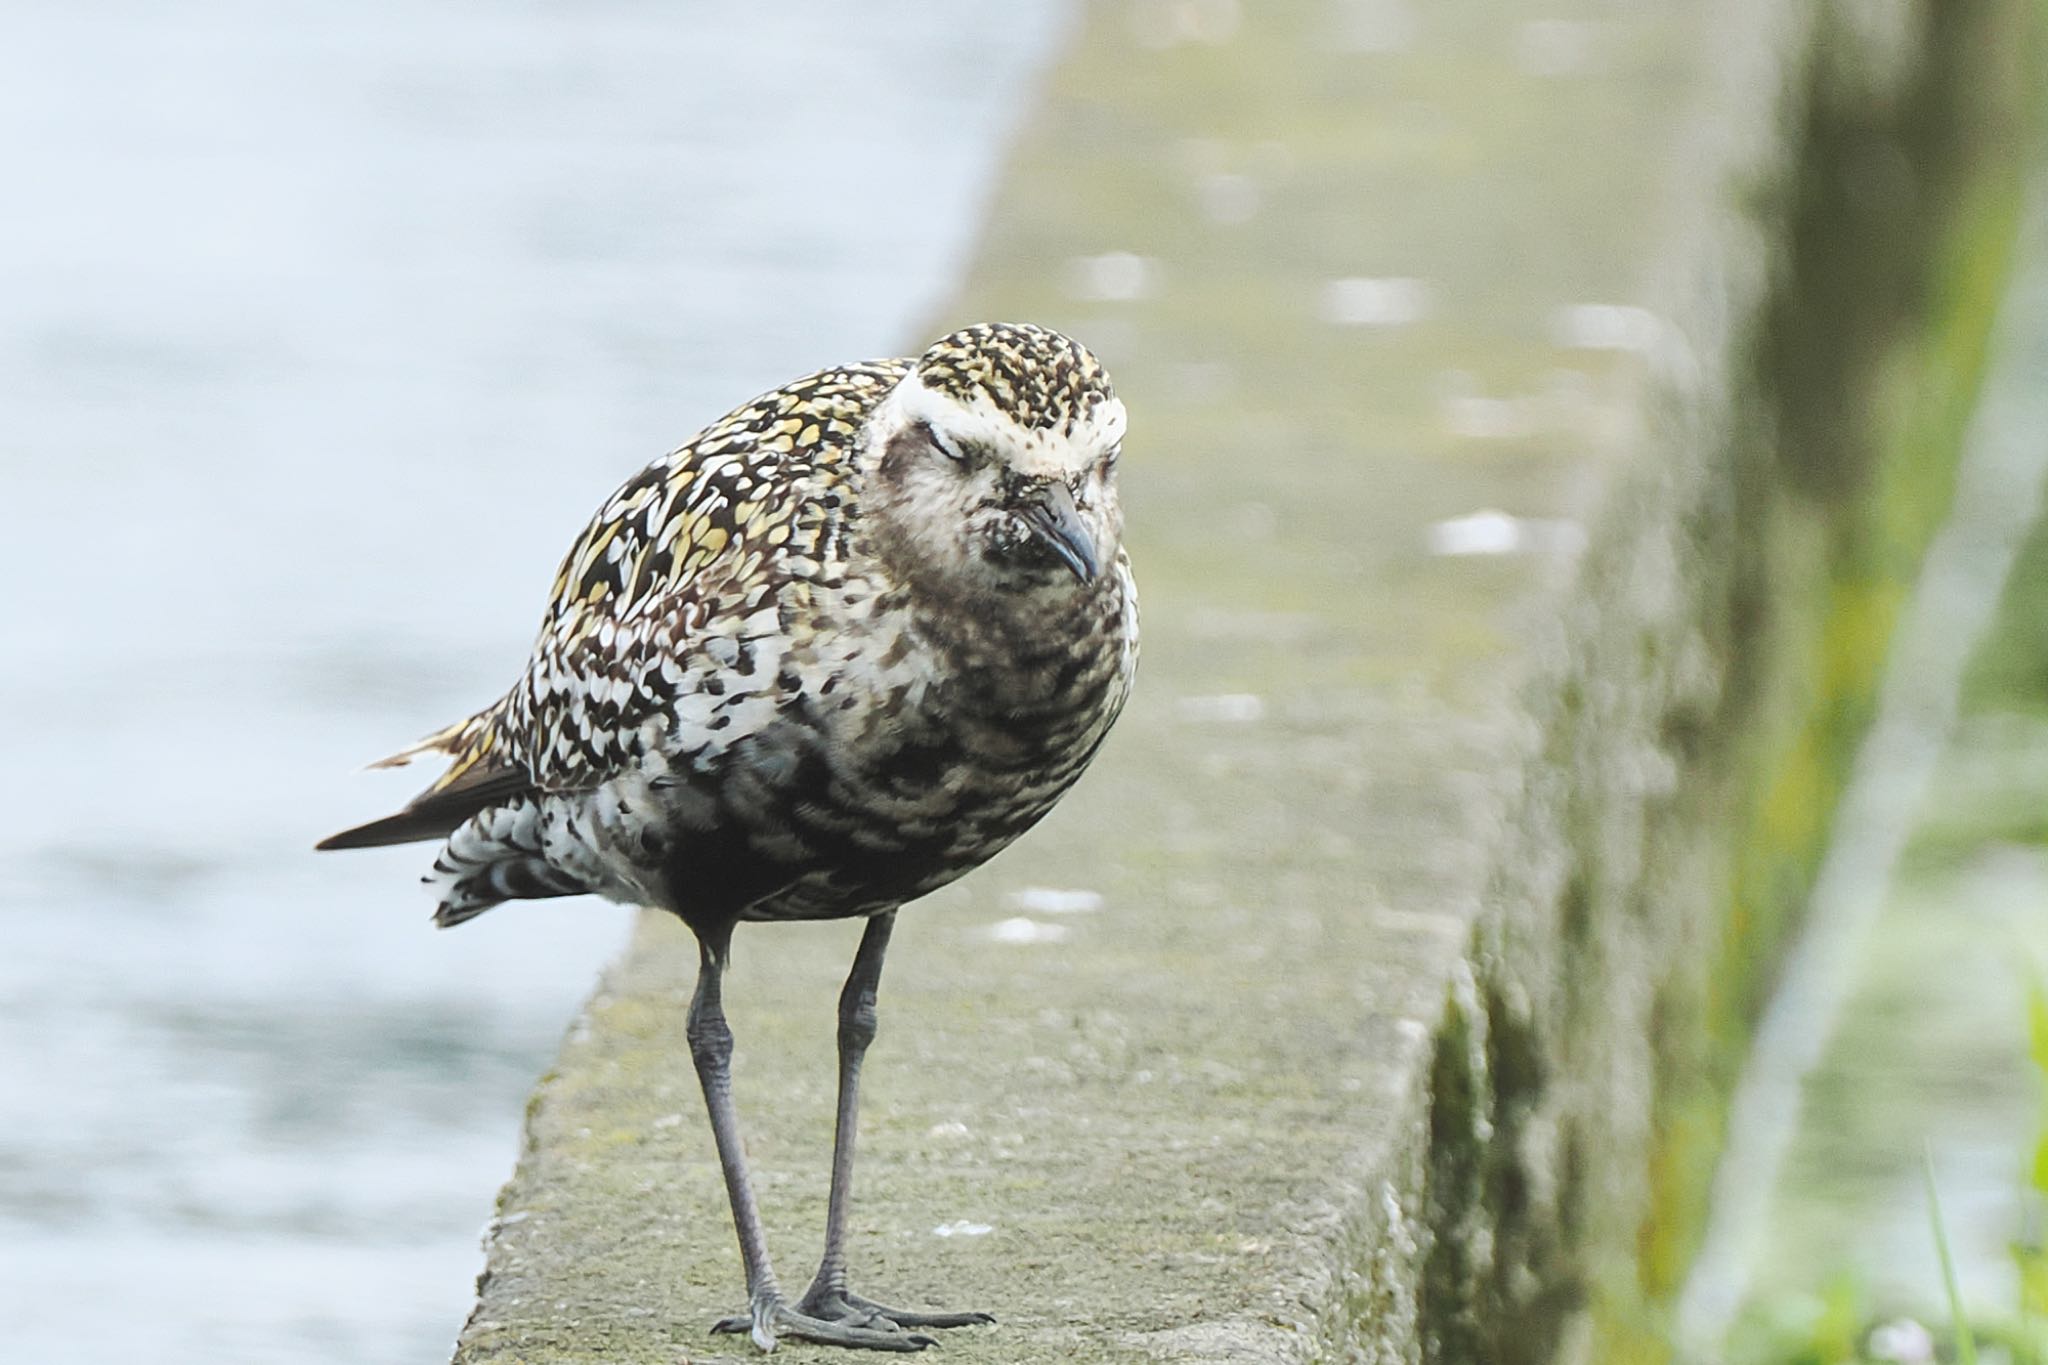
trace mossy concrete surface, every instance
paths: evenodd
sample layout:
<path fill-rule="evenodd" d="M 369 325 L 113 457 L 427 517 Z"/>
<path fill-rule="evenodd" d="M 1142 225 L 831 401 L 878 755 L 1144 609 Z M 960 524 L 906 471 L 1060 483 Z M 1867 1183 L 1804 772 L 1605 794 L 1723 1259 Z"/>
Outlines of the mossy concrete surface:
<path fill-rule="evenodd" d="M 1089 9 L 1011 160 L 970 275 L 946 318 L 1029 317 L 1074 331 L 1107 360 L 1133 413 L 1124 480 L 1147 627 L 1138 698 L 1091 774 L 1046 824 L 986 870 L 906 911 L 889 964 L 866 1094 L 853 1250 L 855 1288 L 884 1302 L 994 1310 L 1001 1325 L 945 1334 L 953 1362 L 1656 1359 L 1661 1307 L 1694 1236 L 1728 1075 L 1811 864 L 1901 596 L 1942 507 L 2006 253 L 2029 10 L 2015 0 L 1856 4 L 1322 3 L 1146 0 Z M 705 1330 L 744 1296 L 725 1200 L 681 1032 L 695 955 L 680 925 L 650 918 L 537 1091 L 459 1362 L 676 1361 L 752 1352 Z M 785 1286 L 801 1286 L 818 1252 L 830 1135 L 833 1002 L 855 926 L 743 928 L 727 992 L 750 1155 Z M 1093 892 L 1101 908 L 1059 916 L 1031 888 Z"/>

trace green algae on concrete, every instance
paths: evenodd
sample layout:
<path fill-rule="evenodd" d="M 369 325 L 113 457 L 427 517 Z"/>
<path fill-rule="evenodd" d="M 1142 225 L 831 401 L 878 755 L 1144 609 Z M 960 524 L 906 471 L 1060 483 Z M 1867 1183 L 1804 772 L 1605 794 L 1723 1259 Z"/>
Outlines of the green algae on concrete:
<path fill-rule="evenodd" d="M 1124 2 L 1091 8 L 1008 165 L 968 279 L 943 320 L 1024 316 L 1071 330 L 1102 353 L 1134 415 L 1124 478 L 1148 637 L 1137 698 L 1102 758 L 1061 811 L 987 870 L 907 911 L 892 954 L 869 1073 L 853 1243 L 855 1288 L 886 1301 L 996 1311 L 1001 1325 L 946 1334 L 951 1361 L 1552 1361 L 1656 1350 L 1658 1290 L 1713 1146 L 1726 1051 L 1705 1033 L 1718 1001 L 1751 1001 L 1769 958 L 1722 956 L 1745 779 L 1786 771 L 1775 808 L 1794 819 L 1769 896 L 1794 898 L 1843 754 L 1797 739 L 1816 700 L 1803 650 L 1852 599 L 1882 631 L 1878 597 L 1837 598 L 1836 526 L 1859 517 L 1883 480 L 1800 486 L 1746 385 L 1793 215 L 1768 188 L 1801 166 L 1799 106 L 1824 29 L 1806 6 L 1461 2 L 1402 8 L 1280 1 L 1254 6 Z M 729 1219 L 680 1030 L 695 957 L 678 925 L 647 921 L 537 1093 L 458 1361 L 670 1360 L 743 1351 L 705 1331 L 742 1296 Z M 832 1001 L 857 931 L 841 925 L 742 929 L 728 986 L 739 1103 L 780 1274 L 800 1284 L 818 1247 L 829 1145 Z M 1907 88 L 1923 38 L 1903 0 L 1846 42 L 1872 101 Z M 1093 890 L 1102 910 L 1053 920 L 1016 899 L 1031 886 Z M 1515 538 L 1494 554 L 1437 554 L 1461 528 Z M 1065 932 L 1011 944 L 990 930 L 1020 912 Z M 1890 580 L 1911 571 L 1911 517 Z M 1835 650 L 1850 676 L 1876 656 Z"/>
<path fill-rule="evenodd" d="M 2040 436 L 2048 422 L 2048 183 L 2048 159 L 2032 194 L 2026 252 L 2000 328 L 2003 344 L 1972 439 L 1989 470 L 1967 509 L 1977 527 L 1976 577 L 1995 590 L 2001 538 L 2014 535 L 2013 514 L 2037 518 L 2005 581 L 1997 612 L 1962 679 L 1956 722 L 1933 769 L 1888 892 L 1839 967 L 1851 983 L 1824 1053 L 1802 1088 L 1800 1118 L 1769 1213 L 1750 1320 L 1739 1341 L 1742 1360 L 1783 1358 L 1776 1327 L 1841 1282 L 1855 1286 L 1852 1338 L 1860 1339 L 1871 1321 L 1909 1313 L 1937 1322 L 1947 1316 L 1920 1183 L 1922 1152 L 1933 1151 L 1949 1239 L 1956 1249 L 1974 1321 L 2011 1325 L 2042 1303 L 2021 1304 L 2013 1248 L 2039 1245 L 2040 1195 L 2027 1179 L 2042 1121 L 2037 1069 L 2029 1055 L 2029 998 L 2048 962 L 2048 932 L 2040 912 L 2048 886 L 2042 813 L 2048 788 L 2048 644 L 2040 625 L 2048 580 L 2048 521 L 2039 520 Z M 1941 741 L 1944 714 L 1921 702 L 1923 743 Z"/>
<path fill-rule="evenodd" d="M 1639 1268 L 1645 1298 L 1664 1300 L 1679 1286 L 1704 1217 L 1705 1175 L 1716 1147 L 1727 1089 L 1820 855 L 1851 755 L 1868 723 L 1884 658 L 1923 549 L 1948 510 L 1955 467 L 1987 361 L 1986 348 L 2010 269 L 2033 121 L 2039 118 L 2041 15 L 2021 3 L 1935 6 L 1923 13 L 1911 80 L 1875 106 L 1860 98 L 1832 60 L 1852 45 L 1825 39 L 1805 99 L 1803 157 L 1786 193 L 1793 203 L 1785 277 L 1764 316 L 1751 404 L 1772 416 L 1771 435 L 1804 498 L 1756 522 L 1762 546 L 1742 565 L 1750 596 L 1778 619 L 1761 624 L 1786 673 L 1776 702 L 1754 712 L 1749 738 L 1729 751 L 1719 773 L 1736 838 L 1732 886 L 1718 962 L 1704 979 L 1705 1070 L 1667 1069 L 1675 1085 L 1660 1086 L 1660 1160 Z M 1858 176 L 1880 156 L 1917 192 L 1873 199 Z M 1822 590 L 1806 599 L 1777 590 L 1782 582 L 1817 581 Z M 1854 496 L 1814 498 L 1832 488 Z"/>

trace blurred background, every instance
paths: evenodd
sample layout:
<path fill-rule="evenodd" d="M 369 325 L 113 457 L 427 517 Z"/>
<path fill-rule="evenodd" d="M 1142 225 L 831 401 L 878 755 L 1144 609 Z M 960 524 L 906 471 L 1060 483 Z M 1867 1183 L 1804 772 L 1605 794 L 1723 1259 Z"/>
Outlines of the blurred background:
<path fill-rule="evenodd" d="M 1014 5 L 291 3 L 0 0 L 0 763 L 0 1073 L 0 1359 L 35 1363 L 441 1360 L 472 1301 L 478 1234 L 516 1157 L 522 1104 L 628 927 L 629 911 L 588 900 L 510 906 L 448 936 L 429 928 L 422 846 L 316 859 L 315 838 L 397 807 L 432 775 L 359 767 L 496 697 L 522 666 L 556 559 L 606 492 L 739 400 L 823 364 L 902 351 L 940 320 L 978 241 L 996 241 L 983 297 L 1041 299 L 1154 397 L 1145 528 L 1151 678 L 1120 740 L 1257 792 L 1244 843 L 1190 781 L 1163 810 L 1161 917 L 1192 907 L 1218 938 L 1272 908 L 1368 1023 L 1398 992 L 1301 930 L 1311 900 L 1336 928 L 1439 882 L 1372 884 L 1381 844 L 1453 865 L 1470 850 L 1419 846 L 1456 821 L 1356 764 L 1466 720 L 1530 627 L 1500 618 L 1586 548 L 1583 495 L 1643 444 L 1641 374 L 1703 362 L 1641 299 L 1650 256 L 1727 209 L 1674 165 L 1743 163 L 1686 120 L 1723 73 L 1699 69 L 1710 7 L 1569 0 L 1552 7 L 1355 0 L 1262 9 L 1225 0 L 1118 0 L 1091 11 L 1097 45 L 1046 101 L 1061 160 L 1024 164 L 1008 188 L 1038 215 L 988 213 L 1002 159 L 1083 7 L 1046 0 Z M 1818 101 L 1796 192 L 1743 208 L 1791 241 L 1725 246 L 1731 299 L 1750 268 L 1794 282 L 1739 421 L 1760 457 L 1733 541 L 1822 585 L 1823 607 L 1756 598 L 1810 635 L 1812 730 L 1782 730 L 1795 783 L 1738 792 L 1791 831 L 1763 876 L 1788 907 L 1672 1017 L 1733 1023 L 1695 1056 L 1686 1030 L 1576 1058 L 1588 1074 L 1667 1064 L 1712 1092 L 1705 1121 L 1657 1096 L 1655 1155 L 1703 1188 L 1750 1023 L 1762 1015 L 1760 1126 L 1738 1121 L 1691 1295 L 1702 1360 L 1930 1360 L 1949 1349 L 1922 1162 L 1930 1152 L 1964 1291 L 2020 1344 L 2048 1315 L 2048 996 L 2048 640 L 2039 440 L 1968 455 L 1949 523 L 1835 829 L 1824 818 L 1849 745 L 1949 474 L 1892 429 L 1964 428 L 2022 194 L 1985 125 L 1914 142 L 1920 110 L 1882 77 L 1835 127 Z M 2048 373 L 2048 291 L 2038 185 L 1992 374 Z M 1607 1243 L 1656 1266 L 1627 1288 L 1677 1300 L 1699 1209 L 1656 1208 Z M 1862 497 L 1795 467 L 1855 427 L 1886 487 L 1855 511 L 1885 533 L 1860 542 L 1810 509 Z M 1983 4 L 1837 6 L 1878 65 Z M 1603 987 L 1602 937 L 1639 907 L 1611 887 L 1558 956 Z M 2006 380 L 2000 431 L 2048 431 L 2048 387 Z M 1256 890 L 1199 899 L 1201 858 L 1234 865 Z M 1914 222 L 1973 195 L 1950 240 Z M 1232 1244 L 1258 1286 L 1267 1246 L 1250 1234 Z M 1614 805 L 1659 801 L 1612 772 Z M 1967 197 L 1926 167 L 1972 167 Z M 1805 913 L 1808 950 L 1773 965 Z M 1966 86 L 1990 53 L 1958 44 Z M 1584 1191 L 1595 1242 L 1607 1192 Z M 1455 778 L 1458 757 L 1404 755 Z"/>
<path fill-rule="evenodd" d="M 10 1361 L 442 1360 L 471 1301 L 480 1229 L 514 1160 L 523 1099 L 626 929 L 628 911 L 591 901 L 514 909 L 439 936 L 417 883 L 430 849 L 316 859 L 313 839 L 401 804 L 431 773 L 356 774 L 361 765 L 497 696 L 522 666 L 557 557 L 611 487 L 742 398 L 826 363 L 895 352 L 931 320 L 959 271 L 1008 132 L 1069 18 L 1065 5 L 635 5 L 119 3 L 0 5 L 0 581 L 0 862 L 0 1352 Z"/>

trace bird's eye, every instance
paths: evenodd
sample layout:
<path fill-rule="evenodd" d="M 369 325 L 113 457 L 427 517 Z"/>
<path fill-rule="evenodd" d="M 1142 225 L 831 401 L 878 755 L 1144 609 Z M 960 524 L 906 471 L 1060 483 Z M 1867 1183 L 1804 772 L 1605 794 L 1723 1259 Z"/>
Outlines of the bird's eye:
<path fill-rule="evenodd" d="M 931 426 L 927 425 L 922 429 L 931 446 L 953 463 L 963 465 L 970 463 L 972 451 Z"/>

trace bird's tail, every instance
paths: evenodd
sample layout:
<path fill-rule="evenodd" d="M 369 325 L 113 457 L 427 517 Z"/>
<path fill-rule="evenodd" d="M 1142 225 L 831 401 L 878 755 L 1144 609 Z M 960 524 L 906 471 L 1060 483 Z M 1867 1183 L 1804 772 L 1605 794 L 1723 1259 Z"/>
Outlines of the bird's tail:
<path fill-rule="evenodd" d="M 434 871 L 423 880 L 438 901 L 433 921 L 442 928 L 460 924 L 507 900 L 548 898 L 582 894 L 592 889 L 580 879 L 548 863 L 542 849 L 542 816 L 534 798 L 527 797 L 506 805 L 483 810 L 455 829 L 434 862 Z"/>

